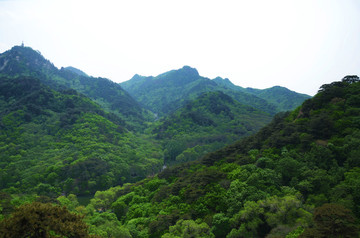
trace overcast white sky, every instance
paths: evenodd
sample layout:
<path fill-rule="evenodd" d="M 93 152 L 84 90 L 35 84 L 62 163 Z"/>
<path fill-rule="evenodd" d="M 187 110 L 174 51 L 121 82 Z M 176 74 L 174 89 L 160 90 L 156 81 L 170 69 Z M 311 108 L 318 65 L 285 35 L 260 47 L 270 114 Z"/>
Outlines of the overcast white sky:
<path fill-rule="evenodd" d="M 58 67 L 74 66 L 93 76 L 106 77 L 116 82 L 128 81 L 135 73 L 145 76 L 155 75 L 187 65 L 198 69 L 200 75 L 211 78 L 218 76 L 230 79 L 234 84 L 245 87 L 266 88 L 277 85 L 284 86 L 295 91 L 314 95 L 322 84 L 342 79 L 345 75 L 360 74 L 360 1 L 356 0 L 225 0 L 130 0 L 126 1 L 116 0 L 0 0 L 0 53 L 22 43 L 40 52 Z"/>

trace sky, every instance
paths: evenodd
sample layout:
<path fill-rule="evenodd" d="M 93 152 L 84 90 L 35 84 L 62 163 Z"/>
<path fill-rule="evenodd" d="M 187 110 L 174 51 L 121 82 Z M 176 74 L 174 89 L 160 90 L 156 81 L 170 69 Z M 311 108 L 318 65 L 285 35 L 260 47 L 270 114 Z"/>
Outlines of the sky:
<path fill-rule="evenodd" d="M 77 68 L 94 77 L 105 77 L 116 82 L 128 81 L 135 73 L 145 76 L 155 76 L 170 70 L 177 69 L 187 65 L 197 69 L 201 75 L 212 79 L 218 76 L 230 79 L 235 85 L 263 89 L 277 85 L 286 87 L 297 92 L 314 95 L 321 85 L 342 79 L 346 75 L 360 75 L 360 0 L 222 0 L 96 0 L 0 0 L 0 53 L 22 43 L 39 51 L 58 68 L 72 66 Z"/>

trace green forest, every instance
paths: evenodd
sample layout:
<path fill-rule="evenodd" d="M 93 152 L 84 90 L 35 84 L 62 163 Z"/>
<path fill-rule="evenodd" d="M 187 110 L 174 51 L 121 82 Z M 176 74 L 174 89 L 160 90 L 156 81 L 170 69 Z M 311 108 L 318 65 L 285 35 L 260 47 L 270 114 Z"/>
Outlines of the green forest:
<path fill-rule="evenodd" d="M 125 83 L 117 84 L 105 78 L 94 78 L 73 67 L 58 69 L 40 54 L 29 47 L 17 46 L 0 55 L 0 237 L 181 237 L 274 237 L 359 237 L 360 225 L 360 79 L 355 75 L 345 76 L 342 80 L 323 85 L 314 97 L 296 93 L 281 87 L 260 90 L 235 86 L 227 79 L 217 78 L 213 80 L 200 76 L 196 70 L 187 66 L 153 77 L 135 76 Z"/>

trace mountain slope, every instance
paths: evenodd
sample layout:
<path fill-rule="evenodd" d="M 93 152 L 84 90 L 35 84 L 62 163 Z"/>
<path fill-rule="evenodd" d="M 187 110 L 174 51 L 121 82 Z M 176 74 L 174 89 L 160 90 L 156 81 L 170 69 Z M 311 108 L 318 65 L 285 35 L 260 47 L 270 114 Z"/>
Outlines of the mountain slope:
<path fill-rule="evenodd" d="M 90 98 L 100 105 L 106 110 L 115 113 L 123 119 L 127 121 L 127 123 L 132 125 L 129 129 L 141 128 L 145 128 L 144 122 L 148 120 L 152 120 L 152 115 L 147 111 L 142 108 L 126 91 L 122 89 L 120 85 L 108 79 L 104 78 L 97 78 L 81 76 L 76 73 L 71 72 L 65 69 L 62 69 L 58 72 L 59 78 L 63 78 L 67 80 L 63 85 L 67 87 L 72 88 L 82 93 Z"/>
<path fill-rule="evenodd" d="M 42 56 L 39 52 L 35 51 L 29 47 L 15 46 L 11 50 L 7 51 L 0 55 L 0 75 L 9 76 L 17 76 L 21 75 L 26 76 L 32 76 L 38 78 L 44 83 L 54 89 L 59 90 L 67 88 L 71 88 L 82 93 L 95 101 L 101 105 L 108 111 L 113 112 L 131 124 L 126 127 L 130 129 L 144 127 L 143 123 L 146 119 L 150 119 L 151 115 L 143 109 L 140 106 L 128 93 L 121 88 L 121 86 L 107 79 L 101 78 L 95 78 L 84 75 L 78 71 L 74 72 L 74 70 L 63 68 L 59 70 L 52 64 Z"/>
<path fill-rule="evenodd" d="M 128 231 L 132 236 L 165 237 L 203 236 L 208 237 L 291 237 L 328 237 L 357 237 L 359 233 L 360 203 L 359 194 L 360 176 L 360 82 L 357 76 L 349 76 L 338 82 L 322 86 L 317 95 L 306 101 L 295 111 L 277 115 L 271 123 L 256 134 L 217 151 L 206 155 L 200 160 L 168 168 L 153 178 L 149 178 L 138 183 L 97 193 L 89 206 L 106 210 L 111 208 L 116 216 L 116 220 L 121 222 L 123 231 Z M 110 201 L 101 198 L 105 194 L 111 197 Z M 96 228 L 95 222 L 90 224 Z"/>
<path fill-rule="evenodd" d="M 188 66 L 185 66 L 178 70 L 173 70 L 159 75 L 155 77 L 144 77 L 136 75 L 128 81 L 121 83 L 121 86 L 126 90 L 140 103 L 150 110 L 162 116 L 168 114 L 185 105 L 189 101 L 194 99 L 205 92 L 217 91 L 221 91 L 231 96 L 241 103 L 250 106 L 268 113 L 272 115 L 276 113 L 276 107 L 265 100 L 253 95 L 223 87 L 221 87 L 214 81 L 204 77 L 200 76 L 197 70 Z"/>
<path fill-rule="evenodd" d="M 165 160 L 166 164 L 184 162 L 196 159 L 208 152 L 213 151 L 233 142 L 243 137 L 254 133 L 257 131 L 271 120 L 271 116 L 249 106 L 243 105 L 224 93 L 219 91 L 204 93 L 169 116 L 161 120 L 153 131 L 158 139 L 164 140 L 165 156 Z"/>
<path fill-rule="evenodd" d="M 71 89 L 56 91 L 51 89 L 36 78 L 32 77 L 18 76 L 20 77 L 0 77 L 0 102 L 1 107 L 0 116 L 0 190 L 12 193 L 35 193 L 39 195 L 57 196 L 61 193 L 89 194 L 101 189 L 126 182 L 132 182 L 158 171 L 163 163 L 161 147 L 143 136 L 136 135 L 126 129 L 126 123 L 114 114 L 108 113 L 88 98 Z"/>

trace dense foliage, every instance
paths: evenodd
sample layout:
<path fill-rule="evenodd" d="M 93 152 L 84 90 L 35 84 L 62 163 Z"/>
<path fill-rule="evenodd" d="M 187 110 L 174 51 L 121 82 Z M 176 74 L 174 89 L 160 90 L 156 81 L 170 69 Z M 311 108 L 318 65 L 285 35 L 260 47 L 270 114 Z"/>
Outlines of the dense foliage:
<path fill-rule="evenodd" d="M 106 237 L 111 237 L 113 231 L 102 232 L 105 223 L 128 237 L 299 237 L 356 237 L 359 232 L 359 201 L 360 171 L 359 167 L 360 137 L 360 114 L 359 103 L 360 83 L 356 77 L 347 77 L 342 81 L 323 86 L 315 97 L 307 101 L 295 111 L 277 116 L 272 122 L 258 133 L 223 149 L 207 155 L 200 160 L 168 168 L 156 176 L 134 184 L 130 184 L 104 191 L 98 191 L 87 207 L 87 218 L 94 234 L 101 234 Z"/>
<path fill-rule="evenodd" d="M 91 194 L 98 190 L 126 182 L 135 181 L 159 170 L 163 163 L 161 148 L 156 144 L 147 140 L 144 135 L 140 135 L 130 132 L 123 127 L 125 123 L 115 115 L 104 112 L 97 104 L 73 90 L 67 90 L 60 92 L 55 91 L 42 84 L 39 80 L 29 77 L 22 77 L 10 78 L 0 77 L 0 100 L 1 104 L 0 121 L 0 188 L 11 193 L 23 192 L 54 196 L 62 193 Z"/>
<path fill-rule="evenodd" d="M 29 237 L 29 238 L 65 237 L 77 237 L 82 238 L 91 237 L 88 233 L 88 227 L 82 219 L 81 215 L 70 213 L 66 207 L 55 206 L 48 203 L 35 202 L 30 204 L 25 204 L 16 209 L 17 210 L 10 215 L 12 216 L 0 221 L 0 237 L 9 238 Z"/>
<path fill-rule="evenodd" d="M 258 131 L 279 108 L 294 107 L 292 103 L 302 97 L 277 86 L 269 90 L 237 89 L 228 81 L 219 78 L 211 80 L 199 76 L 197 71 L 189 67 L 148 78 L 137 76 L 123 85 L 138 91 L 141 102 L 159 115 L 169 115 L 154 122 L 147 120 L 149 114 L 116 84 L 106 79 L 89 77 L 84 73 L 73 68 L 57 69 L 37 52 L 25 47 L 16 47 L 0 56 L 0 237 L 229 237 L 357 237 L 359 233 L 360 201 L 360 84 L 358 76 L 347 76 L 342 81 L 323 85 L 316 96 L 307 100 L 294 111 L 277 114 L 269 124 Z M 253 134 L 228 146 L 224 146 L 249 134 Z M 164 161 L 166 165 L 177 164 L 163 169 Z M 290 97 L 288 104 L 284 103 Z"/>
<path fill-rule="evenodd" d="M 200 96 L 172 114 L 168 117 L 159 121 L 153 131 L 158 139 L 164 140 L 164 157 L 166 165 L 171 164 L 185 162 L 194 160 L 210 152 L 214 151 L 234 142 L 240 138 L 254 133 L 271 120 L 270 114 L 264 113 L 249 106 L 243 105 L 224 93 L 219 91 L 205 93 Z"/>

